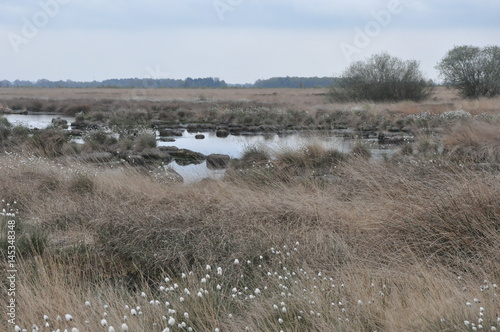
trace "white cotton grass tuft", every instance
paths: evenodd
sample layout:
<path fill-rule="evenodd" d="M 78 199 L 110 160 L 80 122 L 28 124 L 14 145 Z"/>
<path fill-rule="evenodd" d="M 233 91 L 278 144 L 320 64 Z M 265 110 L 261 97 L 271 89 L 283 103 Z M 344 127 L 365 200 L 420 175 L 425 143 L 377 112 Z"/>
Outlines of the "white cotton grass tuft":
<path fill-rule="evenodd" d="M 101 324 L 103 327 L 107 326 L 107 320 L 105 319 L 101 319 Z"/>
<path fill-rule="evenodd" d="M 129 331 L 128 325 L 125 323 L 123 323 L 120 328 L 120 329 L 122 332 L 126 332 Z"/>
<path fill-rule="evenodd" d="M 74 326 L 71 330 L 71 332 L 79 332 L 79 330 L 75 327 Z"/>
<path fill-rule="evenodd" d="M 171 326 L 173 326 L 175 324 L 175 320 L 171 315 L 168 320 L 168 324 Z"/>
<path fill-rule="evenodd" d="M 65 314 L 65 317 L 66 321 L 73 321 L 73 319 L 72 315 L 68 314 Z"/>
<path fill-rule="evenodd" d="M 113 326 L 109 326 L 108 331 L 109 332 L 115 332 L 115 328 Z"/>

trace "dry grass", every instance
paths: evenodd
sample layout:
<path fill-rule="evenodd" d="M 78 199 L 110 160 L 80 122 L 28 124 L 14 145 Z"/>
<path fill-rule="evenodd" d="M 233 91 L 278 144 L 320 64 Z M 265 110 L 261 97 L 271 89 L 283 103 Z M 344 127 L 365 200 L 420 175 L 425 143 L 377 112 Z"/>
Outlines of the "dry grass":
<path fill-rule="evenodd" d="M 116 329 L 126 321 L 131 331 L 189 330 L 200 331 L 281 331 L 464 331 L 472 329 L 472 324 L 500 328 L 497 284 L 500 280 L 500 200 L 498 99 L 461 100 L 442 88 L 426 103 L 368 104 L 328 104 L 322 90 L 232 90 L 142 90 L 133 92 L 120 89 L 0 89 L 1 104 L 22 102 L 90 111 L 103 118 L 109 110 L 114 121 L 152 117 L 153 112 L 200 120 L 225 119 L 231 122 L 232 110 L 246 105 L 262 118 L 262 111 L 278 110 L 265 119 L 283 121 L 283 108 L 302 118 L 299 123 L 341 123 L 360 129 L 378 124 L 425 128 L 453 124 L 441 137 L 423 129 L 413 155 L 396 154 L 392 159 L 377 162 L 360 153 L 347 156 L 313 145 L 299 152 L 281 151 L 273 161 L 266 151 L 251 148 L 223 181 L 208 180 L 189 185 L 157 180 L 153 172 L 131 167 L 98 168 L 72 160 L 57 135 L 43 136 L 44 130 L 25 148 L 39 155 L 8 153 L 0 155 L 0 197 L 4 208 L 16 210 L 14 217 L 0 215 L 2 256 L 5 261 L 5 223 L 12 218 L 18 226 L 17 324 L 29 329 L 32 324 L 44 325 L 43 315 L 48 315 L 51 329 L 89 331 L 109 330 L 100 325 L 103 318 Z M 74 316 L 72 323 L 64 320 L 66 312 Z M 169 317 L 175 318 L 175 325 L 168 325 Z M 2 291 L 2 304 L 9 298 Z M 133 316 L 131 308 L 143 314 Z M 147 138 L 142 145 L 152 146 Z"/>
<path fill-rule="evenodd" d="M 454 91 L 438 86 L 428 101 L 420 102 L 376 103 L 365 103 L 361 105 L 353 103 L 330 103 L 327 97 L 328 89 L 54 89 L 32 88 L 0 88 L 0 104 L 8 105 L 12 107 L 16 105 L 36 107 L 33 102 L 38 103 L 38 107 L 53 104 L 53 107 L 48 109 L 58 110 L 58 105 L 71 103 L 73 107 L 81 107 L 71 112 L 88 111 L 80 108 L 100 104 L 104 110 L 106 105 L 111 105 L 115 103 L 136 103 L 140 105 L 134 109 L 142 109 L 141 104 L 146 106 L 157 103 L 163 104 L 170 103 L 172 107 L 177 103 L 190 103 L 192 109 L 196 110 L 201 105 L 222 102 L 251 102 L 268 105 L 279 105 L 282 109 L 305 110 L 309 112 L 314 112 L 321 110 L 349 109 L 362 106 L 366 109 L 379 113 L 384 112 L 395 115 L 404 115 L 420 113 L 427 111 L 437 114 L 452 110 L 464 110 L 474 115 L 485 113 L 490 114 L 498 114 L 499 98 L 482 98 L 475 100 L 461 99 Z"/>
<path fill-rule="evenodd" d="M 464 163 L 489 163 L 500 164 L 500 126 L 478 121 L 474 121 L 465 124 L 463 123 L 456 125 L 448 131 L 443 140 L 445 152 L 453 160 Z"/>
<path fill-rule="evenodd" d="M 480 306 L 484 307 L 484 327 L 497 326 L 496 317 L 500 312 L 494 286 L 500 280 L 500 221 L 500 180 L 498 174 L 423 160 L 403 159 L 398 162 L 374 162 L 364 158 L 351 158 L 336 166 L 334 178 L 309 180 L 281 169 L 278 177 L 274 170 L 260 169 L 268 175 L 266 183 L 258 183 L 233 175 L 230 181 L 206 181 L 190 185 L 158 183 L 151 175 L 132 168 L 114 169 L 96 169 L 90 166 L 21 155 L 3 155 L 0 160 L 0 193 L 6 202 L 17 202 L 18 220 L 38 227 L 50 241 L 42 255 L 26 252 L 18 262 L 18 325 L 42 324 L 45 313 L 58 328 L 77 326 L 82 331 L 99 331 L 104 310 L 115 329 L 127 314 L 130 330 L 163 330 L 168 324 L 161 316 L 174 317 L 178 323 L 184 321 L 196 331 L 239 331 L 248 327 L 253 331 L 327 331 L 332 329 L 344 331 L 454 331 L 465 330 L 464 320 L 477 322 Z M 54 318 L 69 312 L 75 317 L 74 322 L 56 322 Z M 130 308 L 140 306 L 144 315 L 131 316 Z M 181 287 L 161 292 L 158 287 L 171 287 L 175 281 Z M 169 313 L 164 301 L 177 311 Z M 151 300 L 160 300 L 162 305 L 148 304 Z M 223 271 L 222 276 L 214 272 L 219 265 Z M 91 308 L 83 306 L 86 299 L 92 303 Z M 173 281 L 162 281 L 167 274 Z M 189 319 L 182 318 L 185 311 L 189 313 Z"/>

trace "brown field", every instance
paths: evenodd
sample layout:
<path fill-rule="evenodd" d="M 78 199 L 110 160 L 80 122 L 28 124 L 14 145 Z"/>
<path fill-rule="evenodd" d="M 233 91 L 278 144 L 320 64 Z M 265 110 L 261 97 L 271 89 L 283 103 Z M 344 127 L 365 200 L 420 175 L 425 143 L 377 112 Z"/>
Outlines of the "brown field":
<path fill-rule="evenodd" d="M 279 105 L 286 109 L 292 109 L 314 111 L 319 109 L 332 110 L 338 108 L 350 107 L 358 105 L 353 103 L 344 104 L 330 103 L 327 98 L 328 89 L 111 89 L 107 88 L 97 89 L 64 89 L 42 88 L 0 88 L 0 105 L 15 99 L 32 99 L 66 101 L 72 100 L 81 102 L 105 100 L 166 102 L 177 101 L 199 102 L 236 101 L 249 101 Z M 384 103 L 361 103 L 374 111 L 384 111 L 401 112 L 405 114 L 410 114 L 428 111 L 435 113 L 453 110 L 465 110 L 474 115 L 482 113 L 493 114 L 500 112 L 500 97 L 491 99 L 483 98 L 476 100 L 469 100 L 458 97 L 452 90 L 442 87 L 437 87 L 429 100 L 420 103 L 416 102 Z"/>

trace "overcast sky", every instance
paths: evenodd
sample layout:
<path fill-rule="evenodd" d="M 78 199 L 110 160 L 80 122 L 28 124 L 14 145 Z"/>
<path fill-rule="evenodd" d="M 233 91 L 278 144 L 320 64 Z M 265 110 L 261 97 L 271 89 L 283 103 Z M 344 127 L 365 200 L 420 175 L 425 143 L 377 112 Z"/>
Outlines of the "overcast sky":
<path fill-rule="evenodd" d="M 229 83 L 251 83 L 256 80 L 277 76 L 337 76 L 353 61 L 383 51 L 402 58 L 420 60 L 423 72 L 430 78 L 435 79 L 439 77 L 433 66 L 455 45 L 500 45 L 500 0 L 140 0 L 44 0 L 34 1 L 0 0 L 0 80 L 35 80 L 43 78 L 54 80 L 102 80 L 110 78 L 154 78 L 219 77 Z"/>

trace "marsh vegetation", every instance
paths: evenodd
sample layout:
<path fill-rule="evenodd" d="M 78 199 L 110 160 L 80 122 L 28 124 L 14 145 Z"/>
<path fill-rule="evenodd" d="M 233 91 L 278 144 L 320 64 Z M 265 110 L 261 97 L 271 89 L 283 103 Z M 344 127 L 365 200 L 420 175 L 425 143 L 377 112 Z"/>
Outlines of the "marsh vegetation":
<path fill-rule="evenodd" d="M 16 224 L 17 326 L 29 329 L 35 324 L 42 330 L 115 331 L 300 331 L 464 331 L 476 329 L 494 330 L 500 328 L 498 289 L 500 276 L 500 127 L 498 99 L 464 100 L 449 96 L 447 90 L 439 90 L 431 101 L 369 104 L 330 104 L 323 94 L 321 103 L 313 90 L 279 90 L 278 98 L 287 93 L 308 94 L 294 108 L 286 102 L 261 100 L 253 101 L 156 101 L 100 100 L 75 113 L 85 121 L 98 118 L 124 132 L 131 129 L 135 133 L 117 139 L 98 130 L 88 132 L 86 144 L 76 146 L 62 129 L 50 128 L 34 132 L 0 120 L 0 179 L 2 260 L 6 261 L 6 227 L 11 219 Z M 214 122 L 229 127 L 229 116 L 258 127 L 278 116 L 295 121 L 293 125 L 342 124 L 356 132 L 406 130 L 414 136 L 414 142 L 398 146 L 398 152 L 384 159 L 374 159 L 361 141 L 352 152 L 342 152 L 317 145 L 272 154 L 259 147 L 249 147 L 240 159 L 231 161 L 224 178 L 187 184 L 169 180 L 156 168 L 128 162 L 110 165 L 98 160 L 75 158 L 83 153 L 107 153 L 108 149 L 154 153 L 156 143 L 147 124 L 163 115 L 176 114 L 170 121 L 180 120 L 182 110 L 184 119 L 218 119 Z M 176 110 L 162 109 L 160 103 L 181 105 Z M 245 107 L 265 102 L 254 113 Z M 1 100 L 5 104 L 23 102 L 15 98 Z M 69 108 L 63 101 L 53 102 L 63 109 Z M 145 122 L 139 130 L 129 124 Z M 216 103 L 224 108 L 211 108 Z"/>

